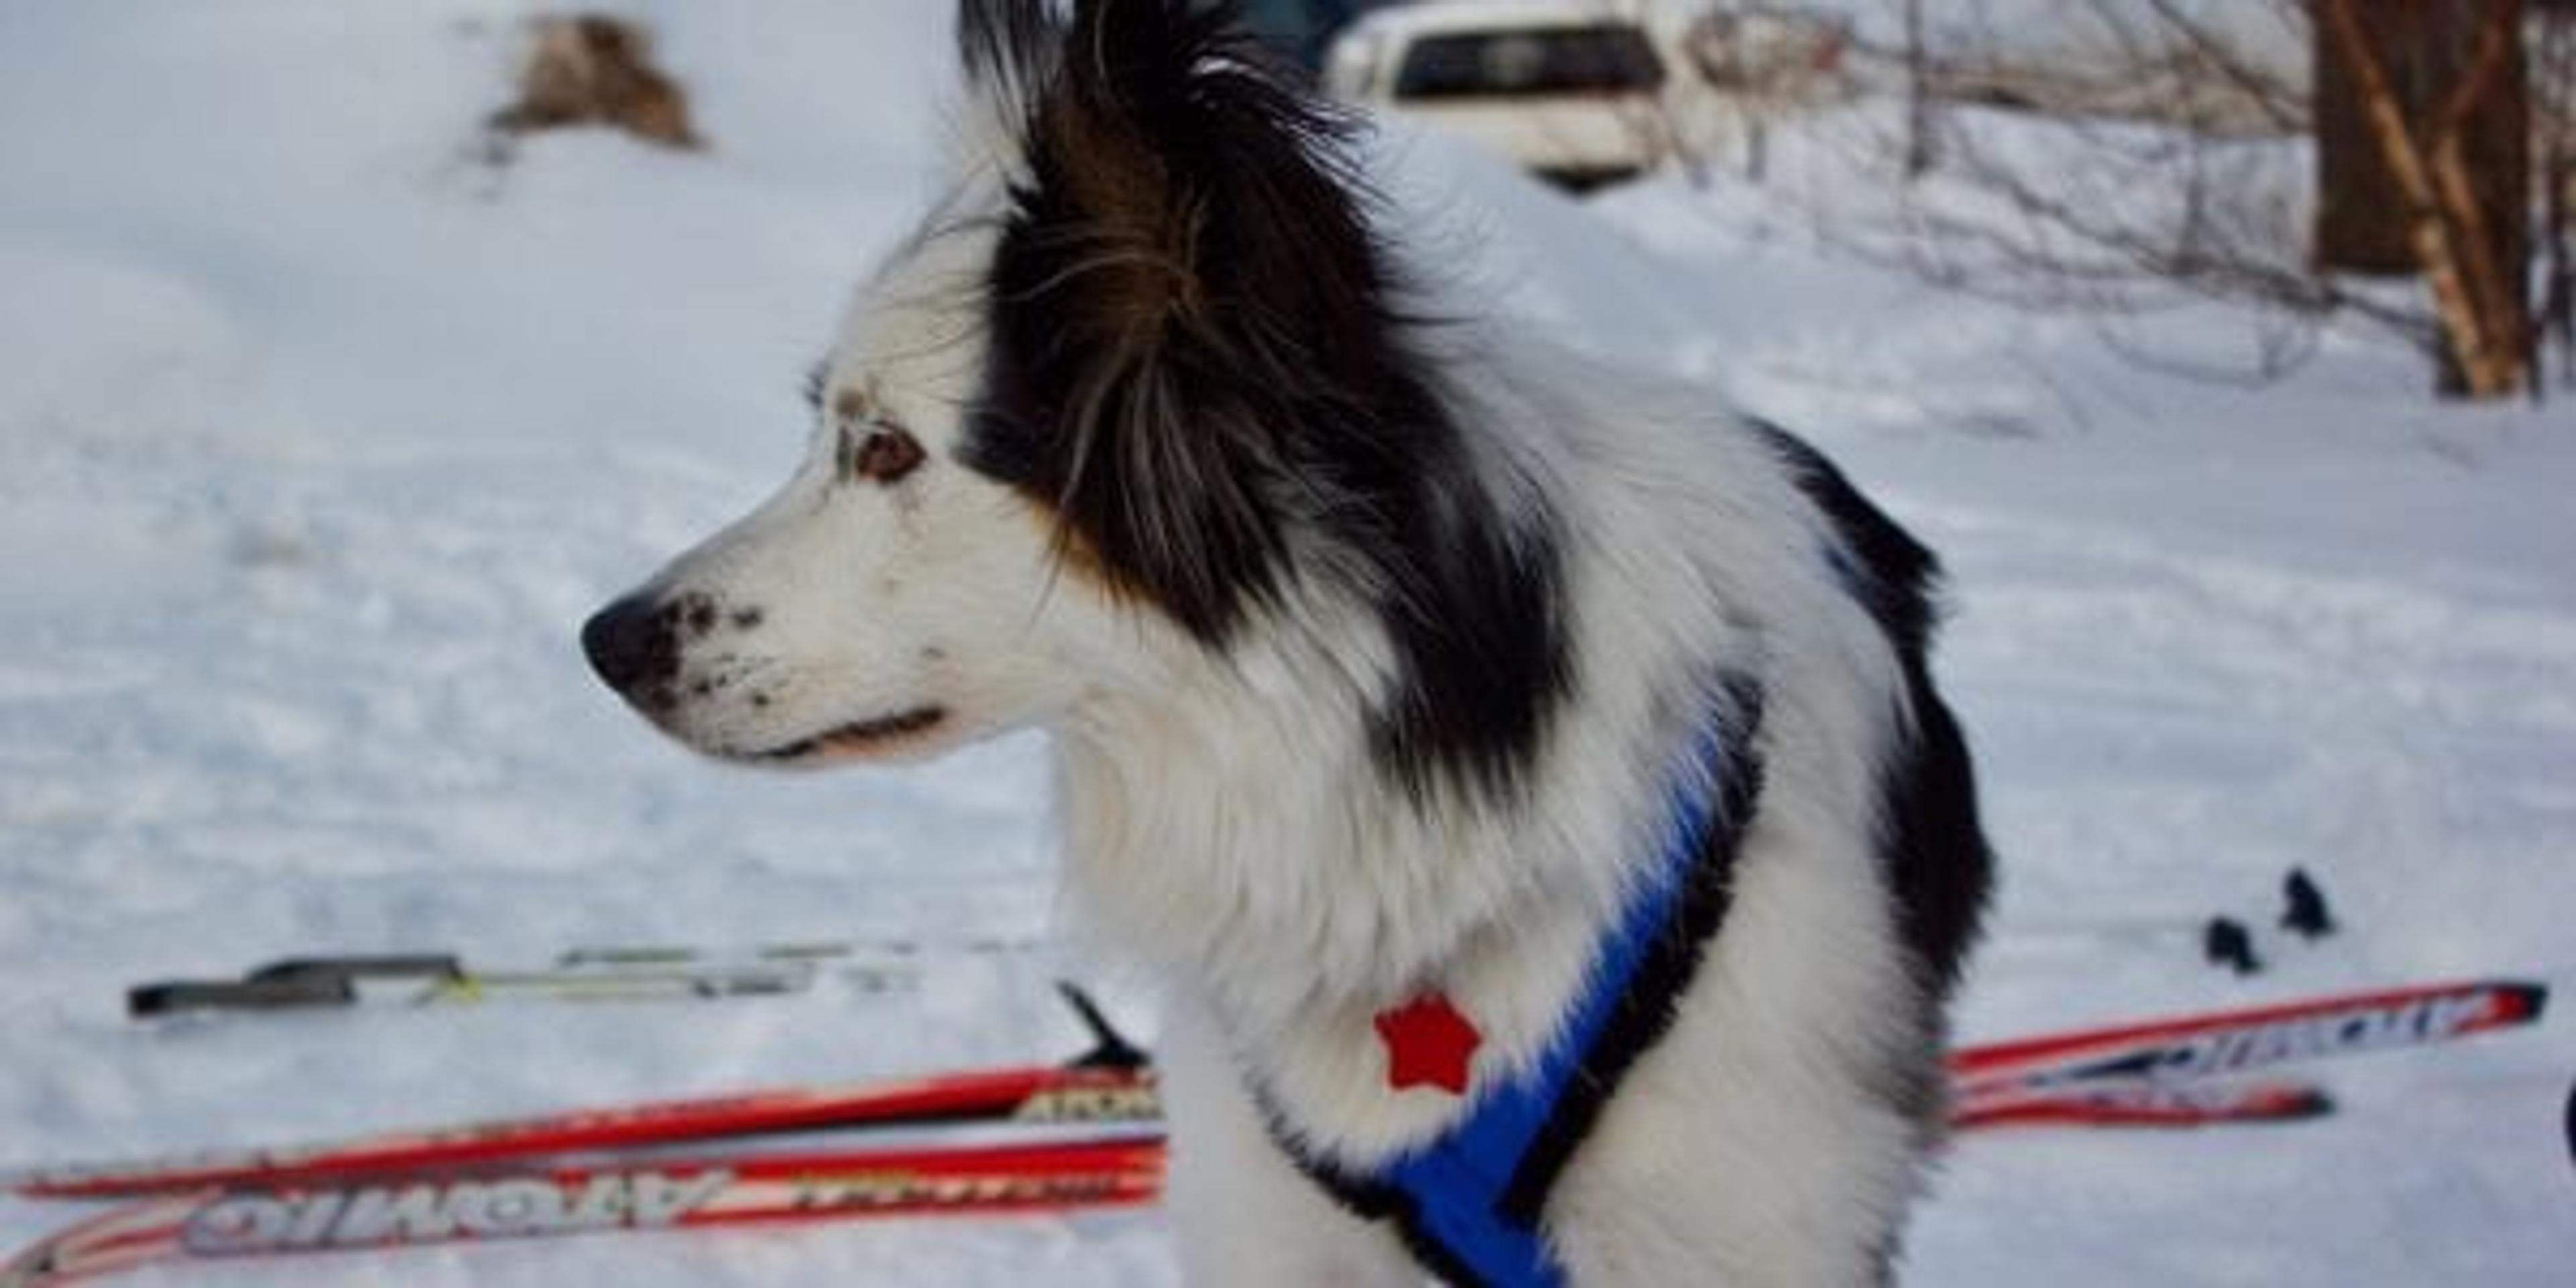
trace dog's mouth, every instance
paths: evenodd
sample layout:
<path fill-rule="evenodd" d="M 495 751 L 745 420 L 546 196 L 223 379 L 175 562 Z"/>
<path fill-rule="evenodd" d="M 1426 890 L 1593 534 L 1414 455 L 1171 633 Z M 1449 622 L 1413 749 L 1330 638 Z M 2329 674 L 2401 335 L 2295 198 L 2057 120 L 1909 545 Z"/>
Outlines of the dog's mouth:
<path fill-rule="evenodd" d="M 891 741 L 928 731 L 949 718 L 944 707 L 930 705 L 878 718 L 850 723 L 764 751 L 751 753 L 744 759 L 775 764 L 803 761 L 829 755 L 865 753 Z"/>

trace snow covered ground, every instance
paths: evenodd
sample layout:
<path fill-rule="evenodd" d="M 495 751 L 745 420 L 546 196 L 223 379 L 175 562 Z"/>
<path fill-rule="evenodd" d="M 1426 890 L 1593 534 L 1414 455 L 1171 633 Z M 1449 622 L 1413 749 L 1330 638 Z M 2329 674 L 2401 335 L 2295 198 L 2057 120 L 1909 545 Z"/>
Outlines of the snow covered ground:
<path fill-rule="evenodd" d="M 800 379 L 854 277 L 928 191 L 946 37 L 941 0 L 618 3 L 656 22 L 713 150 L 687 157 L 596 134 L 540 138 L 502 171 L 476 161 L 477 121 L 503 101 L 517 23 L 534 7 L 504 0 L 0 0 L 0 900 L 0 1165 L 286 1139 L 599 1101 L 1051 1057 L 1076 1043 L 1043 990 L 1059 959 L 943 959 L 917 994 L 670 1006 L 386 1012 L 140 1029 L 121 1018 L 122 986 L 144 976 L 221 973 L 292 952 L 452 948 L 491 965 L 537 963 L 568 944 L 1038 934 L 1055 920 L 1037 749 L 1011 742 L 918 771 L 775 779 L 701 764 L 650 735 L 584 674 L 572 636 L 590 607 L 765 492 L 801 449 Z M 1639 365 L 1705 378 L 1825 444 L 1949 557 L 1957 611 L 1942 666 L 1980 751 L 2008 884 L 1961 1014 L 1966 1037 L 2436 976 L 2576 977 L 2576 412 L 2435 409 L 2414 356 L 2342 335 L 2291 381 L 2254 391 L 2172 380 L 2111 357 L 2086 322 L 2019 316 L 1826 255 L 1774 194 L 1653 184 L 1577 205 L 1419 141 L 1394 147 L 1401 188 L 1516 310 Z M 2314 1125 L 2169 1136 L 2029 1133 L 1964 1141 L 1914 1228 L 1913 1284 L 2563 1285 L 2576 1261 L 2576 1182 L 2557 1123 L 2576 1060 L 2576 1025 L 2562 1013 L 2536 1032 L 2322 1068 L 2346 1112 Z M 1150 1215 L 579 1241 L 171 1272 L 188 1284 L 1168 1284 L 1162 1224 Z M 2243 983 L 2198 965 L 2191 922 L 2223 910 L 2265 925 L 2292 863 L 2320 877 L 2350 928 Z M 16 1246 L 67 1218 L 55 1208 L 0 1201 L 0 1245 Z M 2186 347 L 2245 327 L 2212 308 L 2151 323 Z"/>

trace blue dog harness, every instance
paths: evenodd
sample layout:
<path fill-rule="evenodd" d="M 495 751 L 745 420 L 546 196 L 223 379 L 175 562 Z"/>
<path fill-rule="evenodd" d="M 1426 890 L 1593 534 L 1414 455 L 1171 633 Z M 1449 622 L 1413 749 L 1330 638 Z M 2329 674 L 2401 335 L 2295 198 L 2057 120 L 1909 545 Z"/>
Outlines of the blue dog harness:
<path fill-rule="evenodd" d="M 1761 789 L 1763 765 L 1754 744 L 1762 723 L 1761 694 L 1750 682 L 1733 683 L 1734 718 L 1705 732 L 1694 747 L 1702 773 L 1683 773 L 1673 792 L 1672 818 L 1658 863 L 1603 941 L 1564 1032 L 1523 1076 L 1487 1090 L 1464 1118 L 1442 1135 L 1373 1172 L 1353 1173 L 1306 1152 L 1273 1112 L 1273 1132 L 1299 1165 L 1346 1205 L 1366 1217 L 1393 1221 L 1423 1266 L 1458 1288 L 1562 1288 L 1566 1273 L 1539 1235 L 1539 1220 L 1552 1187 L 1635 1061 L 1662 1037 L 1730 903 L 1732 864 Z"/>

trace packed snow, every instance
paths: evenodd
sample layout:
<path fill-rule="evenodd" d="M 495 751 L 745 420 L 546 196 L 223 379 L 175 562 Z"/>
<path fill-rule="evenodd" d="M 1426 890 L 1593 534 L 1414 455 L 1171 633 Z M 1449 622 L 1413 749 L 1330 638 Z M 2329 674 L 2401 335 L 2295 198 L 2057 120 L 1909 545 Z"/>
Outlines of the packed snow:
<path fill-rule="evenodd" d="M 0 0 L 0 829 L 0 1166 L 338 1135 L 556 1107 L 1059 1057 L 1080 1044 L 1045 981 L 1074 972 L 1150 1033 L 1144 993 L 1082 953 L 934 951 L 917 990 L 707 1003 L 402 1009 L 138 1027 L 121 1013 L 126 984 L 321 951 L 455 950 L 486 966 L 534 965 L 575 944 L 1045 936 L 1059 931 L 1041 749 L 1013 740 L 920 769 L 777 778 L 707 765 L 653 736 L 585 673 L 573 637 L 587 611 L 765 493 L 802 450 L 801 380 L 856 278 L 933 190 L 948 78 L 942 0 L 612 4 L 650 21 L 712 147 L 678 154 L 596 130 L 538 137 L 495 165 L 479 123 L 503 102 L 528 5 L 500 0 Z M 1822 129 L 1784 131 L 1774 185 L 1660 179 L 1577 203 L 1426 138 L 1381 144 L 1389 186 L 1442 263 L 1516 313 L 1642 368 L 1691 377 L 1821 442 L 1948 558 L 1954 613 L 1940 667 L 1978 749 L 2006 886 L 1958 1018 L 1965 1038 L 2451 976 L 2576 977 L 2576 416 L 2560 404 L 2467 410 L 2431 402 L 2421 358 L 2365 333 L 2330 332 L 2298 373 L 2260 388 L 2189 382 L 2118 357 L 2092 319 L 2032 316 L 1936 290 L 1850 253 L 1819 212 L 1867 206 L 1877 173 Z M 2546 1285 L 2576 1267 L 2576 1180 L 2559 1127 L 2576 1041 L 2564 1011 L 2534 1031 L 2314 1067 L 2344 1108 L 2314 1124 L 2178 1134 L 2027 1132 L 1962 1140 L 1912 1227 L 1911 1284 Z M 1155 1284 L 1176 1282 L 1162 1218 L 1137 1214 L 630 1236 L 169 1270 L 134 1282 L 286 1285 Z M 2347 930 L 2313 946 L 2270 930 L 2292 864 L 2319 877 Z M 2242 981 L 2198 961 L 2198 921 L 2221 911 L 2253 923 L 2270 970 Z M 2241 340 L 2249 319 L 2208 305 L 2126 323 L 2185 352 Z M 79 1212 L 0 1200 L 0 1245 L 23 1245 Z"/>

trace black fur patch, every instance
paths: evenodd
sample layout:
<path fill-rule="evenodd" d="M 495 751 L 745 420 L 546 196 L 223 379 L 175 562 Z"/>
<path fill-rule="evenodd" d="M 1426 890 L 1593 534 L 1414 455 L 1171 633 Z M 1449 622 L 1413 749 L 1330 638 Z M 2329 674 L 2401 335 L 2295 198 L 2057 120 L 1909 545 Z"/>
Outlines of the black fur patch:
<path fill-rule="evenodd" d="M 1055 515 L 1064 548 L 1121 593 L 1162 612 L 1211 648 L 1224 648 L 1254 614 L 1281 603 L 1298 577 L 1318 578 L 1370 605 L 1392 639 L 1400 669 L 1392 693 L 1371 716 L 1379 768 L 1418 794 L 1440 782 L 1505 791 L 1528 762 L 1571 682 L 1556 522 L 1543 508 L 1507 515 L 1469 459 L 1470 450 L 1410 337 L 1421 321 L 1400 315 L 1389 260 L 1369 224 L 1366 193 L 1339 157 L 1350 126 L 1340 115 L 1289 88 L 1232 25 L 1233 9 L 1174 0 L 1085 0 L 1058 35 L 1042 4 L 968 0 L 960 24 L 970 75 L 1024 112 L 1027 178 L 1013 193 L 989 283 L 992 345 L 987 384 L 960 456 L 967 465 L 1019 489 Z"/>
<path fill-rule="evenodd" d="M 1899 907 L 1900 927 L 1909 949 L 1945 994 L 1955 985 L 1980 922 L 1991 884 L 1992 857 L 1980 825 L 1971 757 L 1958 724 L 1931 681 L 1928 654 L 1937 617 L 1932 596 L 1941 573 L 1935 556 L 1871 503 L 1821 453 L 1777 426 L 1760 425 L 1801 489 L 1835 527 L 1841 547 L 1824 553 L 1847 588 L 1886 633 L 1899 658 L 1913 715 L 1909 739 L 1892 751 L 1881 772 L 1881 858 Z"/>

